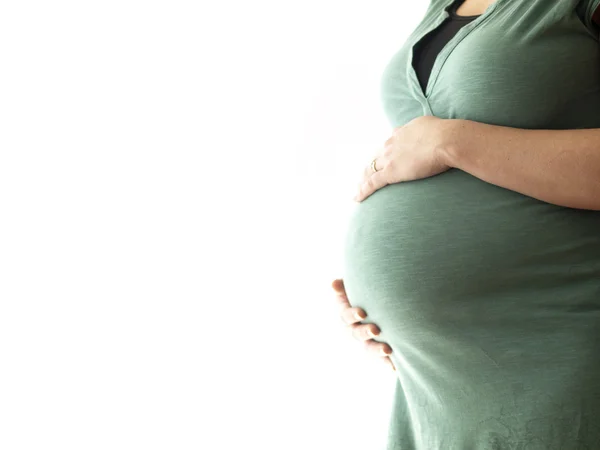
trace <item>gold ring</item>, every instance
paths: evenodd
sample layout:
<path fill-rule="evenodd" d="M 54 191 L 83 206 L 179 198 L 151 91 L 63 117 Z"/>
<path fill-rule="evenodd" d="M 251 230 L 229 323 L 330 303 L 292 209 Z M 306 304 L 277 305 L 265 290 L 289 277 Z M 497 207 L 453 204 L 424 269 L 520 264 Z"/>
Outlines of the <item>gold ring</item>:
<path fill-rule="evenodd" d="M 373 172 L 377 172 L 377 169 L 375 163 L 376 163 L 376 159 L 373 159 L 370 166 L 373 171 Z"/>

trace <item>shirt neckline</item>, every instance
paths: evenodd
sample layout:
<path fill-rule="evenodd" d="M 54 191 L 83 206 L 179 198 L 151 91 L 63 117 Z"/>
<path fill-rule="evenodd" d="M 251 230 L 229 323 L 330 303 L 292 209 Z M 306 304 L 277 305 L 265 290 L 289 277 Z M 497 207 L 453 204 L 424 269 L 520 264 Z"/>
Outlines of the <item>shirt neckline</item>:
<path fill-rule="evenodd" d="M 414 40 L 411 44 L 409 54 L 407 61 L 408 70 L 413 90 L 424 109 L 426 115 L 433 115 L 429 100 L 431 96 L 438 77 L 448 56 L 461 41 L 476 28 L 486 21 L 490 19 L 494 12 L 498 10 L 501 4 L 509 0 L 496 0 L 487 8 L 485 12 L 467 23 L 442 49 L 436 57 L 425 89 L 422 88 L 413 65 L 414 47 L 425 35 L 439 26 L 449 18 L 452 7 L 458 0 L 445 0 L 438 11 L 433 12 L 432 14 L 438 14 L 437 19 L 431 22 L 426 22 L 424 18 L 417 29 L 421 32 L 414 34 Z M 427 25 L 421 28 L 423 24 Z"/>
<path fill-rule="evenodd" d="M 472 15 L 468 16 L 458 15 L 456 11 L 465 0 L 456 0 L 448 10 L 448 12 L 452 20 L 463 21 L 469 21 L 474 20 L 481 16 L 481 14 L 479 15 Z"/>

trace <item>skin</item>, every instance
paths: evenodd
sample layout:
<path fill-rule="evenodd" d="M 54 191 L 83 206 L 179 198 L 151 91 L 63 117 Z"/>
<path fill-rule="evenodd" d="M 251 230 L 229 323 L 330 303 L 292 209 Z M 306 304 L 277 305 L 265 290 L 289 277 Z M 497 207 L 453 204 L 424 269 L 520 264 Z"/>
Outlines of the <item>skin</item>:
<path fill-rule="evenodd" d="M 355 200 L 362 201 L 377 190 L 388 184 L 414 180 L 434 176 L 451 168 L 458 168 L 490 183 L 561 206 L 600 211 L 600 157 L 600 129 L 576 130 L 523 130 L 506 127 L 498 127 L 470 121 L 449 121 L 432 117 L 421 117 L 402 127 L 397 128 L 379 153 L 375 155 L 377 172 L 373 172 L 370 166 L 366 167 Z M 348 300 L 342 279 L 335 279 L 331 286 L 340 305 L 340 316 L 355 338 L 363 343 L 366 349 L 394 370 L 393 363 L 387 355 L 392 353 L 391 346 L 373 340 L 381 331 L 375 324 L 360 323 L 368 316 L 363 309 L 352 307 Z M 465 16 L 482 14 L 496 0 L 467 0 L 458 8 L 457 14 Z M 600 26 L 600 8 L 593 14 L 593 21 Z"/>
<path fill-rule="evenodd" d="M 570 208 L 600 211 L 600 128 L 562 130 L 524 129 L 493 125 L 464 119 L 444 119 L 432 116 L 420 116 L 403 126 L 395 128 L 392 136 L 377 155 L 375 161 L 377 172 L 366 167 L 355 200 L 361 202 L 383 186 L 431 177 L 454 167 L 489 183 L 551 204 Z"/>
<path fill-rule="evenodd" d="M 458 15 L 464 16 L 479 15 L 484 13 L 489 6 L 495 2 L 495 0 L 466 0 L 456 11 Z"/>
<path fill-rule="evenodd" d="M 489 6 L 495 2 L 495 0 L 466 0 L 457 10 L 457 14 L 463 16 L 479 15 L 484 13 Z M 596 25 L 600 26 L 600 7 L 595 12 L 592 19 Z"/>
<path fill-rule="evenodd" d="M 375 341 L 372 339 L 380 333 L 380 329 L 374 324 L 360 324 L 361 320 L 364 320 L 367 316 L 366 312 L 361 308 L 351 307 L 345 292 L 344 284 L 342 279 L 335 279 L 331 285 L 335 294 L 335 298 L 338 302 L 340 307 L 340 315 L 343 321 L 351 332 L 354 338 L 362 342 L 366 350 L 371 354 L 379 358 L 393 370 L 395 371 L 395 367 L 390 359 L 387 355 L 392 353 L 391 347 L 387 344 Z M 370 332 L 374 333 L 371 336 Z"/>

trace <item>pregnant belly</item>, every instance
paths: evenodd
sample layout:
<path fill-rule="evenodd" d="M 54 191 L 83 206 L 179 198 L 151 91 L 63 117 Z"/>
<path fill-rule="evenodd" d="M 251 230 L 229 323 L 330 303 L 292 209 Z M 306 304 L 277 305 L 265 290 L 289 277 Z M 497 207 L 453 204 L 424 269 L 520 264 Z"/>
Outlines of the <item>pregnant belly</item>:
<path fill-rule="evenodd" d="M 400 338 L 423 336 L 423 330 L 437 330 L 438 334 L 462 328 L 491 326 L 501 320 L 522 321 L 524 327 L 533 315 L 568 310 L 600 302 L 600 213 L 559 207 L 486 183 L 459 170 L 452 170 L 438 176 L 413 182 L 390 185 L 382 188 L 357 206 L 348 225 L 345 244 L 344 281 L 350 304 L 364 308 L 372 321 L 382 328 L 381 340 L 386 341 L 386 333 L 397 331 Z"/>

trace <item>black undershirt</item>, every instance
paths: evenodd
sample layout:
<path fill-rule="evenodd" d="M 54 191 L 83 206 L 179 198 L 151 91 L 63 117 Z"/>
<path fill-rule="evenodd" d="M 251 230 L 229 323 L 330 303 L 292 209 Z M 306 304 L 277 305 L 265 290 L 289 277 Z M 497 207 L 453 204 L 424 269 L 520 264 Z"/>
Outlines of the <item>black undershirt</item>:
<path fill-rule="evenodd" d="M 457 16 L 456 11 L 465 0 L 456 0 L 448 9 L 450 16 L 438 27 L 423 37 L 415 46 L 413 50 L 413 66 L 424 94 L 434 64 L 437 56 L 443 48 L 458 32 L 463 27 L 480 16 Z"/>

